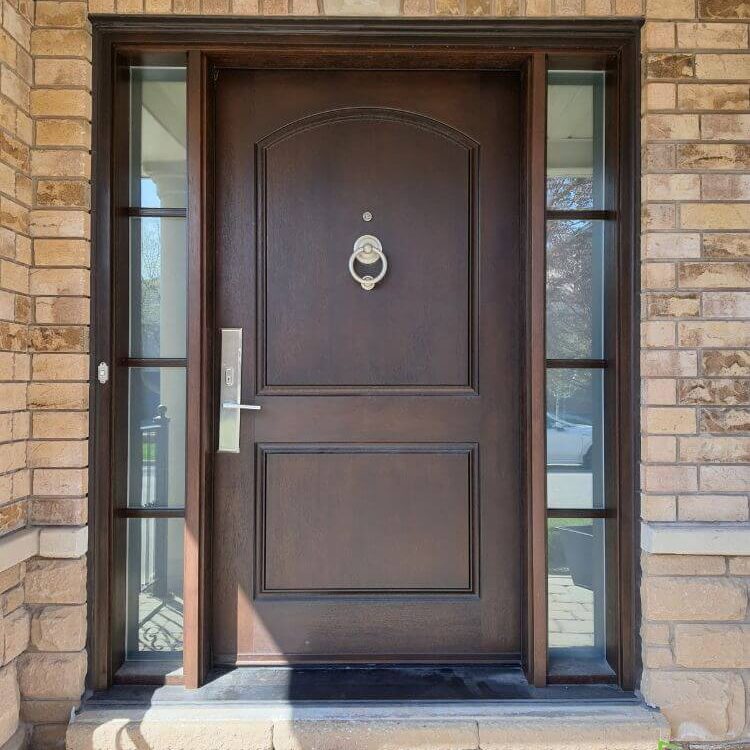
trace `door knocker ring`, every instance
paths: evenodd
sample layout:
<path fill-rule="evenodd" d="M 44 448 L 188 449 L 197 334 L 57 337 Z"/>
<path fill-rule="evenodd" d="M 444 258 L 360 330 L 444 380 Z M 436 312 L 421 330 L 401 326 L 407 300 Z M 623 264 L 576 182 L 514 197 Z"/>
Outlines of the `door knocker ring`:
<path fill-rule="evenodd" d="M 386 276 L 388 265 L 386 256 L 382 248 L 382 244 L 377 237 L 370 235 L 363 235 L 355 241 L 354 248 L 349 260 L 349 270 L 352 277 L 364 290 L 369 291 Z M 382 266 L 378 275 L 374 277 L 371 275 L 359 276 L 355 269 L 355 261 L 365 265 L 372 265 L 379 260 L 381 261 Z"/>

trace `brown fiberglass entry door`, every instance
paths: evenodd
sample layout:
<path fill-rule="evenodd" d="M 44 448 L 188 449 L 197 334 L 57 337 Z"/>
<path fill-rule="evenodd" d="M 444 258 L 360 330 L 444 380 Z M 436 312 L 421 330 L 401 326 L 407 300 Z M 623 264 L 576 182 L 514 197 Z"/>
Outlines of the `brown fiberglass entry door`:
<path fill-rule="evenodd" d="M 302 662 L 432 662 L 518 659 L 521 648 L 520 377 L 522 287 L 519 258 L 520 80 L 512 73 L 403 71 L 221 71 L 216 86 L 216 326 L 243 328 L 243 402 L 260 404 L 262 411 L 242 413 L 240 453 L 218 453 L 215 466 L 213 565 L 213 654 L 217 663 Z M 349 271 L 355 240 L 366 235 L 362 251 Z"/>

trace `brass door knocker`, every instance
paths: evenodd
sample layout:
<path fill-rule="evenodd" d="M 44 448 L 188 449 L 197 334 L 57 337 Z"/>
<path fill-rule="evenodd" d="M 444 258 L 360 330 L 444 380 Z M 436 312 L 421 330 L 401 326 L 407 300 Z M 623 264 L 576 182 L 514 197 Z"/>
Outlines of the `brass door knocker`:
<path fill-rule="evenodd" d="M 355 241 L 354 248 L 349 260 L 349 270 L 352 277 L 364 290 L 369 291 L 386 276 L 388 265 L 387 260 L 380 241 L 377 237 L 370 235 L 363 235 Z M 367 275 L 359 276 L 355 269 L 355 261 L 367 266 L 375 264 L 380 259 L 382 266 L 378 276 Z"/>

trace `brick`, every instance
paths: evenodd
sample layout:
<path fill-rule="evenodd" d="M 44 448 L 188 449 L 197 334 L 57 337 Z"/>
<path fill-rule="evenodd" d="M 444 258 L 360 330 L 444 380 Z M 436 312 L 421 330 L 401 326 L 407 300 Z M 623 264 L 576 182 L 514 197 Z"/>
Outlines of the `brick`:
<path fill-rule="evenodd" d="M 88 409 L 89 400 L 88 395 L 88 383 L 30 383 L 28 389 L 27 396 L 30 409 L 46 409 L 67 410 Z"/>
<path fill-rule="evenodd" d="M 706 140 L 747 140 L 750 136 L 750 115 L 746 114 L 707 114 L 701 116 L 701 128 L 702 138 Z"/>
<path fill-rule="evenodd" d="M 90 259 L 90 245 L 88 241 L 79 239 L 36 239 L 34 243 L 34 256 L 35 266 L 67 266 L 88 267 Z"/>
<path fill-rule="evenodd" d="M 35 124 L 36 134 L 36 145 L 41 146 L 51 146 L 84 147 L 89 145 L 91 138 L 91 124 L 84 120 L 50 119 L 37 119 Z"/>
<path fill-rule="evenodd" d="M 643 489 L 648 492 L 662 493 L 677 492 L 693 492 L 698 490 L 698 477 L 696 468 L 691 466 L 670 466 L 648 465 L 643 467 Z"/>
<path fill-rule="evenodd" d="M 85 324 L 89 322 L 90 302 L 89 298 L 66 298 L 43 297 L 35 299 L 35 321 L 40 324 Z"/>
<path fill-rule="evenodd" d="M 32 415 L 32 437 L 37 438 L 84 438 L 88 436 L 88 414 L 84 412 L 57 411 L 48 413 L 37 412 Z"/>
<path fill-rule="evenodd" d="M 670 110 L 675 108 L 676 104 L 676 85 L 672 83 L 650 83 L 646 86 L 645 93 L 645 97 L 648 110 Z"/>
<path fill-rule="evenodd" d="M 726 669 L 750 668 L 750 626 L 727 625 L 679 624 L 675 628 L 675 660 L 681 666 L 693 668 Z"/>
<path fill-rule="evenodd" d="M 699 175 L 691 174 L 653 174 L 646 176 L 646 200 L 682 200 L 699 199 L 701 190 Z"/>
<path fill-rule="evenodd" d="M 675 206 L 672 204 L 658 204 L 652 203 L 642 205 L 642 214 L 643 228 L 650 231 L 657 230 L 673 229 L 676 224 L 676 219 Z"/>
<path fill-rule="evenodd" d="M 0 506 L 0 535 L 3 535 L 22 527 L 26 524 L 27 510 L 26 512 L 27 503 L 23 501 L 15 503 Z"/>
<path fill-rule="evenodd" d="M 716 23 L 678 23 L 677 28 L 677 47 L 691 49 L 701 48 L 712 49 L 741 49 L 747 47 L 748 39 L 748 33 L 746 24 Z"/>
<path fill-rule="evenodd" d="M 661 294 L 649 293 L 644 296 L 647 317 L 677 317 L 677 318 L 698 316 L 700 312 L 700 298 L 699 294 L 683 293 L 669 293 Z"/>
<path fill-rule="evenodd" d="M 74 468 L 84 467 L 88 465 L 88 441 L 42 441 L 38 442 L 30 441 L 28 445 L 28 468 L 35 468 L 43 467 Z"/>
<path fill-rule="evenodd" d="M 750 409 L 746 408 L 735 408 L 722 409 L 716 408 L 705 408 L 701 410 L 701 431 L 705 432 L 722 433 L 750 432 Z"/>
<path fill-rule="evenodd" d="M 24 698 L 51 698 L 56 699 L 67 698 L 78 699 L 82 695 L 86 670 L 86 652 L 76 653 L 26 653 L 18 659 L 18 675 L 20 691 Z"/>
<path fill-rule="evenodd" d="M 641 516 L 644 521 L 659 522 L 676 520 L 676 497 L 673 495 L 649 495 L 643 494 L 641 502 Z"/>
<path fill-rule="evenodd" d="M 684 376 L 688 377 L 697 375 L 697 356 L 696 352 L 662 350 L 664 351 L 645 351 L 641 353 L 641 375 L 646 376 Z"/>
<path fill-rule="evenodd" d="M 90 291 L 89 284 L 89 274 L 87 270 L 73 269 L 32 269 L 29 279 L 30 285 L 30 293 L 34 295 L 67 296 L 88 296 Z"/>
<path fill-rule="evenodd" d="M 738 557 L 730 558 L 729 563 L 729 571 L 730 575 L 746 576 L 750 576 L 750 556 Z"/>
<path fill-rule="evenodd" d="M 670 263 L 645 263 L 642 265 L 641 282 L 642 289 L 664 289 L 674 287 L 676 279 L 675 272 L 675 266 Z"/>
<path fill-rule="evenodd" d="M 693 0 L 646 0 L 646 15 L 648 18 L 663 19 L 694 18 L 695 14 L 695 6 Z"/>
<path fill-rule="evenodd" d="M 746 81 L 750 78 L 750 54 L 696 54 L 695 59 L 695 74 L 697 78 L 706 79 L 733 80 Z"/>
<path fill-rule="evenodd" d="M 739 735 L 744 725 L 745 690 L 741 677 L 732 673 L 708 673 L 687 671 L 655 670 L 645 670 L 642 681 L 642 692 L 649 705 L 658 706 L 670 723 L 673 738 L 680 740 L 725 740 Z"/>
<path fill-rule="evenodd" d="M 747 604 L 747 592 L 745 587 L 735 580 L 718 577 L 656 577 L 645 578 L 642 586 L 643 594 L 644 615 L 647 619 L 659 621 L 686 621 L 694 620 L 715 621 L 744 620 Z"/>
<path fill-rule="evenodd" d="M 80 526 L 86 524 L 88 517 L 87 498 L 32 498 L 29 513 L 29 522 L 36 525 L 53 525 Z"/>
<path fill-rule="evenodd" d="M 86 600 L 86 563 L 85 558 L 69 560 L 54 560 L 35 558 L 27 562 L 27 570 L 24 582 L 27 603 L 32 605 L 39 604 L 84 604 Z"/>
<path fill-rule="evenodd" d="M 697 140 L 700 136 L 698 115 L 688 114 L 675 115 L 657 114 L 650 114 L 645 117 L 645 138 L 651 140 Z"/>
<path fill-rule="evenodd" d="M 641 324 L 641 346 L 648 348 L 670 347 L 675 345 L 675 326 L 673 322 L 657 321 L 643 321 Z"/>
<path fill-rule="evenodd" d="M 686 379 L 679 382 L 678 398 L 679 404 L 712 405 L 725 405 L 750 404 L 750 381 L 746 380 L 716 379 L 701 378 L 703 379 Z"/>
<path fill-rule="evenodd" d="M 676 145 L 668 142 L 660 142 L 656 143 L 647 143 L 642 146 L 642 171 L 645 172 L 674 169 L 676 165 L 675 158 L 675 151 Z M 653 86 L 674 88 L 674 84 L 650 84 Z M 659 104 L 665 101 L 659 100 Z"/>
<path fill-rule="evenodd" d="M 706 200 L 750 200 L 750 175 L 726 174 L 711 174 L 702 176 L 701 183 L 701 190 L 702 198 Z"/>
<path fill-rule="evenodd" d="M 73 208 L 77 207 L 88 208 L 90 203 L 90 191 L 88 183 L 83 181 L 38 180 L 36 185 L 35 200 L 37 206 L 48 207 L 68 207 Z"/>
<path fill-rule="evenodd" d="M 33 494 L 43 496 L 78 496 L 86 494 L 88 487 L 87 470 L 76 468 L 74 469 L 36 469 L 33 473 Z"/>
<path fill-rule="evenodd" d="M 724 575 L 726 571 L 726 564 L 724 558 L 716 556 L 682 555 L 656 555 L 644 554 L 643 559 L 643 569 L 650 576 L 675 576 Z"/>
<path fill-rule="evenodd" d="M 696 233 L 650 233 L 644 236 L 644 252 L 647 258 L 696 258 L 700 256 L 700 235 Z"/>
<path fill-rule="evenodd" d="M 750 257 L 750 235 L 721 233 L 723 234 L 703 234 L 703 253 L 706 258 L 725 259 Z"/>
<path fill-rule="evenodd" d="M 689 522 L 732 522 L 748 520 L 748 497 L 743 495 L 685 495 L 678 498 L 678 520 Z"/>
<path fill-rule="evenodd" d="M 671 49 L 675 47 L 675 25 L 671 23 L 659 22 L 648 20 L 644 26 L 644 48 L 649 50 L 660 49 Z"/>
<path fill-rule="evenodd" d="M 654 623 L 646 622 L 641 624 L 641 634 L 644 643 L 654 646 L 666 646 L 670 644 L 670 628 L 668 624 L 664 623 Z"/>
<path fill-rule="evenodd" d="M 33 154 L 31 160 L 31 172 L 34 177 L 67 177 L 90 178 L 90 155 L 82 151 L 62 149 L 37 150 Z"/>
<path fill-rule="evenodd" d="M 21 701 L 20 716 L 22 721 L 32 724 L 59 723 L 66 723 L 69 721 L 72 711 L 79 706 L 79 701 L 75 700 L 41 700 L 27 699 Z"/>
<path fill-rule="evenodd" d="M 747 109 L 750 98 L 748 94 L 748 87 L 744 84 L 699 83 L 697 84 L 684 84 L 677 87 L 677 107 L 681 109 L 720 110 Z M 684 148 L 688 147 L 687 143 Z"/>
<path fill-rule="evenodd" d="M 5 663 L 10 662 L 26 650 L 29 644 L 30 624 L 30 616 L 28 611 L 25 607 L 20 607 L 4 618 L 3 623 L 5 634 L 4 657 Z"/>
<path fill-rule="evenodd" d="M 88 380 L 89 370 L 89 357 L 84 354 L 34 354 L 32 364 L 32 372 L 34 380 L 79 380 L 84 381 Z"/>
<path fill-rule="evenodd" d="M 743 263 L 693 262 L 679 263 L 677 276 L 679 286 L 683 288 L 704 288 L 702 289 L 741 287 L 750 286 L 750 264 Z"/>
<path fill-rule="evenodd" d="M 665 434 L 695 433 L 697 425 L 695 410 L 690 408 L 667 407 L 669 408 L 652 407 L 644 410 L 644 426 L 646 431 L 650 433 Z"/>
<path fill-rule="evenodd" d="M 691 78 L 694 76 L 694 60 L 692 55 L 684 54 L 661 54 L 649 54 L 646 59 L 646 65 L 647 75 L 649 79 L 668 79 Z"/>
<path fill-rule="evenodd" d="M 700 466 L 699 473 L 700 489 L 704 492 L 750 492 L 750 467 L 746 466 Z"/>
<path fill-rule="evenodd" d="M 88 350 L 88 329 L 80 326 L 35 326 L 30 331 L 30 338 L 29 342 L 30 348 L 37 352 L 79 352 Z"/>
<path fill-rule="evenodd" d="M 92 119 L 92 97 L 88 91 L 76 89 L 60 89 L 38 88 L 31 91 L 31 102 L 30 109 L 32 116 L 45 117 L 58 117 Z"/>
<path fill-rule="evenodd" d="M 747 5 L 745 0 L 698 0 L 698 10 L 699 16 L 708 18 L 731 19 L 740 19 L 748 17 Z"/>
<path fill-rule="evenodd" d="M 90 237 L 90 215 L 88 211 L 70 210 L 50 210 L 36 209 L 31 212 L 31 219 L 29 229 L 32 237 L 52 237 L 85 238 Z"/>
<path fill-rule="evenodd" d="M 676 390 L 676 381 L 672 379 L 654 378 L 643 380 L 642 389 L 642 402 L 646 405 L 674 405 L 677 403 Z"/>
<path fill-rule="evenodd" d="M 77 2 L 63 2 L 44 0 L 37 0 L 35 7 L 35 24 L 40 27 L 73 28 L 85 27 L 87 11 L 86 4 Z"/>
<path fill-rule="evenodd" d="M 705 351 L 701 353 L 701 369 L 704 374 L 710 376 L 729 377 L 750 376 L 750 350 L 728 350 L 726 351 Z"/>
<path fill-rule="evenodd" d="M 730 291 L 726 292 L 707 292 L 703 294 L 703 313 L 706 318 L 750 318 L 750 292 L 741 292 Z"/>
<path fill-rule="evenodd" d="M 695 348 L 712 347 L 742 347 L 750 345 L 750 322 L 736 321 L 686 321 L 677 323 L 679 346 Z"/>
<path fill-rule="evenodd" d="M 35 29 L 31 35 L 31 52 L 33 56 L 64 57 L 81 57 L 91 60 L 91 35 L 86 30 L 80 29 L 66 30 L 54 29 Z"/>
<path fill-rule="evenodd" d="M 18 722 L 20 703 L 16 663 L 14 662 L 0 668 L 0 743 L 4 743 L 12 737 L 18 727 Z"/>
<path fill-rule="evenodd" d="M 0 594 L 18 585 L 22 581 L 25 570 L 25 563 L 19 563 L 0 572 Z"/>
<path fill-rule="evenodd" d="M 680 440 L 679 453 L 679 462 L 690 463 L 741 463 L 750 461 L 750 438 L 721 438 L 713 436 L 703 437 L 693 438 L 684 438 Z"/>
<path fill-rule="evenodd" d="M 31 644 L 37 651 L 59 652 L 80 651 L 85 648 L 86 640 L 86 605 L 51 605 L 35 610 L 31 623 Z"/>
<path fill-rule="evenodd" d="M 676 461 L 677 442 L 674 436 L 655 435 L 643 437 L 641 455 L 643 461 L 651 463 L 668 463 Z"/>

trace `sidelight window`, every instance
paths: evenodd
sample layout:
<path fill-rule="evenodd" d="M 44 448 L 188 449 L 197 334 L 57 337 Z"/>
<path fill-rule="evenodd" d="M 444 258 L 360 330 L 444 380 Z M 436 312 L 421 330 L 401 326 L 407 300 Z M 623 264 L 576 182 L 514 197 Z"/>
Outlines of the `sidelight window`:
<path fill-rule="evenodd" d="M 550 675 L 579 673 L 596 677 L 615 677 L 607 661 L 607 620 L 613 616 L 606 544 L 613 502 L 607 491 L 608 468 L 604 465 L 612 435 L 608 395 L 612 373 L 611 295 L 605 293 L 614 250 L 606 189 L 605 72 L 553 71 L 548 73 L 546 199 L 546 399 L 548 660 Z"/>
<path fill-rule="evenodd" d="M 129 334 L 116 342 L 120 350 L 113 379 L 116 393 L 115 429 L 127 451 L 123 461 L 128 475 L 115 484 L 115 548 L 122 558 L 124 575 L 116 604 L 122 612 L 121 651 L 127 669 L 147 660 L 152 671 L 160 663 L 181 662 L 183 638 L 183 552 L 185 489 L 186 409 L 186 308 L 187 302 L 186 203 L 187 189 L 185 68 L 128 66 L 121 72 L 126 77 L 129 120 L 127 147 L 129 168 L 121 181 L 122 210 L 126 213 L 117 260 L 118 282 L 113 289 L 120 330 Z"/>

